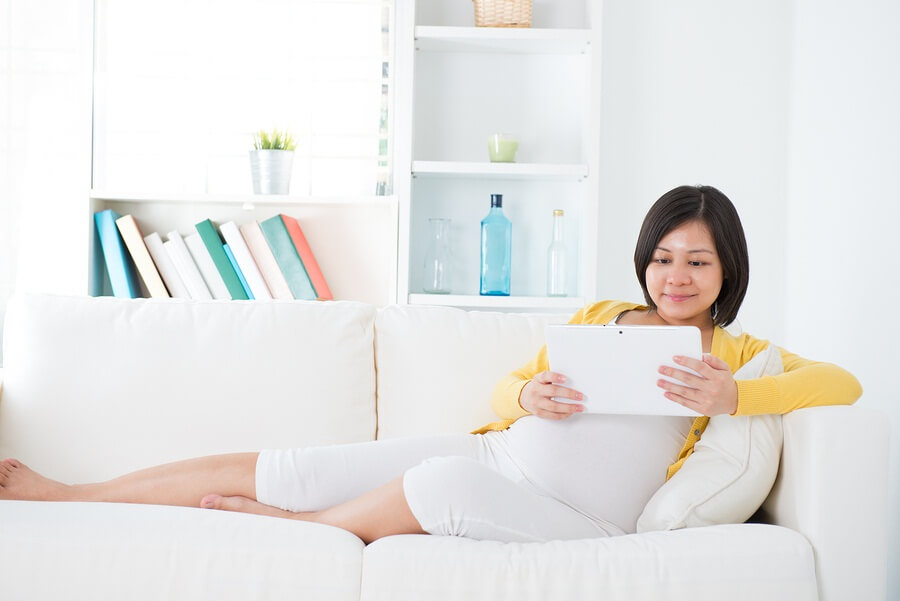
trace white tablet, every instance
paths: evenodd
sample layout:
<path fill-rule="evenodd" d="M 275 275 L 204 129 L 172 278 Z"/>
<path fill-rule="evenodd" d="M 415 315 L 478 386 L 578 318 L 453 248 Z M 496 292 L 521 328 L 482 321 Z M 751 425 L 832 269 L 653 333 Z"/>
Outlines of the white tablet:
<path fill-rule="evenodd" d="M 627 326 L 613 325 L 548 325 L 545 331 L 550 370 L 565 375 L 567 379 L 564 385 L 582 392 L 585 397 L 584 402 L 585 413 L 698 416 L 698 413 L 666 398 L 663 390 L 656 385 L 659 379 L 676 380 L 660 375 L 657 368 L 667 365 L 693 371 L 673 363 L 673 356 L 680 355 L 702 359 L 702 342 L 699 328 L 692 326 Z M 572 402 L 568 399 L 557 398 L 563 402 Z"/>

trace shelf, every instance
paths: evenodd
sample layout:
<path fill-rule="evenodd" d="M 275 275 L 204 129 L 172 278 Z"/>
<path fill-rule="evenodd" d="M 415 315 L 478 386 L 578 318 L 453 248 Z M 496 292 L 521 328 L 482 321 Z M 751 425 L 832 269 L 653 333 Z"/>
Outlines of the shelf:
<path fill-rule="evenodd" d="M 589 176 L 589 167 L 584 164 L 505 163 L 443 161 L 412 161 L 412 177 L 427 176 L 476 178 L 549 179 L 557 179 L 575 181 L 579 181 Z"/>
<path fill-rule="evenodd" d="M 397 197 L 391 196 L 337 197 L 313 197 L 290 195 L 220 194 L 176 194 L 172 193 L 154 194 L 117 194 L 103 191 L 91 190 L 91 199 L 109 202 L 118 202 L 142 204 L 161 203 L 181 205 L 214 204 L 236 205 L 251 209 L 256 205 L 306 205 L 310 206 L 379 205 L 394 205 Z"/>
<path fill-rule="evenodd" d="M 550 297 L 528 296 L 494 296 L 439 294 L 419 294 L 409 294 L 408 301 L 410 305 L 433 305 L 466 308 L 506 309 L 515 310 L 527 309 L 536 310 L 576 310 L 582 308 L 586 301 L 581 297 Z"/>
<path fill-rule="evenodd" d="M 591 31 L 584 29 L 497 28 L 434 26 L 417 26 L 414 33 L 416 50 L 440 52 L 484 52 L 538 54 L 584 54 L 590 50 Z"/>

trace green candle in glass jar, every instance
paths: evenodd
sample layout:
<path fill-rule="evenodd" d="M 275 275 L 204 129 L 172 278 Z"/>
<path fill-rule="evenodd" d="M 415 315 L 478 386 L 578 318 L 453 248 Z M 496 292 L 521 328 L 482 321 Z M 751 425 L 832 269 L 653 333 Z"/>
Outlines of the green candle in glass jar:
<path fill-rule="evenodd" d="M 514 162 L 518 146 L 518 142 L 514 135 L 506 134 L 492 134 L 488 139 L 488 145 L 489 157 L 491 162 Z"/>

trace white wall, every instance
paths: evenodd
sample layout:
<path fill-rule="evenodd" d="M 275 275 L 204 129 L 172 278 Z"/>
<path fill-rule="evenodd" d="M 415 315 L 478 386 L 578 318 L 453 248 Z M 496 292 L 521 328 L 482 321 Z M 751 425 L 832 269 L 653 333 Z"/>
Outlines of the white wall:
<path fill-rule="evenodd" d="M 746 330 L 774 340 L 803 355 L 839 363 L 858 375 L 866 391 L 860 403 L 886 411 L 893 425 L 890 507 L 900 507 L 900 405 L 892 375 L 900 362 L 900 324 L 892 314 L 900 295 L 900 269 L 894 265 L 900 220 L 900 187 L 895 183 L 900 166 L 900 7 L 896 0 L 867 0 L 858 3 L 818 2 L 813 0 L 722 2 L 715 0 L 605 0 L 600 190 L 602 207 L 599 237 L 599 296 L 640 298 L 631 260 L 636 235 L 646 209 L 662 192 L 682 183 L 703 183 L 719 187 L 735 202 L 746 227 L 751 260 L 751 284 L 740 319 Z M 889 599 L 900 599 L 900 527 L 896 510 L 890 517 Z"/>
<path fill-rule="evenodd" d="M 786 149 L 790 38 L 790 5 L 778 0 L 747 2 L 639 0 L 606 0 L 604 4 L 600 192 L 601 212 L 599 238 L 599 296 L 642 299 L 632 264 L 635 240 L 645 212 L 661 194 L 680 184 L 704 184 L 718 187 L 735 203 L 744 223 L 751 259 L 750 287 L 740 319 L 744 327 L 761 337 L 782 339 L 784 326 L 781 305 L 784 277 Z"/>
<path fill-rule="evenodd" d="M 84 249 L 87 232 L 86 198 L 90 188 L 91 44 L 91 0 L 0 0 L 0 323 L 5 312 L 6 300 L 15 288 L 79 294 L 85 292 L 86 266 L 84 261 L 74 262 L 66 249 Z"/>
<path fill-rule="evenodd" d="M 900 367 L 900 324 L 895 313 L 900 294 L 900 268 L 897 264 L 900 216 L 900 82 L 900 4 L 894 0 L 868 0 L 856 3 L 795 0 L 789 151 L 787 264 L 785 344 L 799 352 L 840 363 L 857 375 L 865 391 L 860 403 L 884 411 L 892 423 L 892 455 L 889 491 L 891 501 L 888 599 L 900 599 L 900 442 L 900 394 L 895 375 Z"/>
<path fill-rule="evenodd" d="M 87 261 L 74 259 L 86 249 L 89 221 L 87 202 L 91 181 L 91 112 L 92 0 L 9 0 L 10 62 L 8 99 L 10 103 L 8 208 L 18 218 L 8 240 L 17 251 L 15 289 L 77 294 L 86 293 Z"/>

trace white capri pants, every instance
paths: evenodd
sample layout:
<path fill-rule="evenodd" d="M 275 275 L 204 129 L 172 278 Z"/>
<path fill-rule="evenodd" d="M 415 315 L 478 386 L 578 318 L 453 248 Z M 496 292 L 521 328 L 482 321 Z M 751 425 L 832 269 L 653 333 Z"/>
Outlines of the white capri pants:
<path fill-rule="evenodd" d="M 359 496 L 402 475 L 403 489 L 411 511 L 425 531 L 431 534 L 462 536 L 475 539 L 520 542 L 601 537 L 625 533 L 614 524 L 591 518 L 542 491 L 528 481 L 509 455 L 505 438 L 499 431 L 482 435 L 467 434 L 402 438 L 351 444 L 260 452 L 256 470 L 256 496 L 261 503 L 296 512 L 322 510 Z"/>

